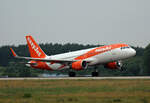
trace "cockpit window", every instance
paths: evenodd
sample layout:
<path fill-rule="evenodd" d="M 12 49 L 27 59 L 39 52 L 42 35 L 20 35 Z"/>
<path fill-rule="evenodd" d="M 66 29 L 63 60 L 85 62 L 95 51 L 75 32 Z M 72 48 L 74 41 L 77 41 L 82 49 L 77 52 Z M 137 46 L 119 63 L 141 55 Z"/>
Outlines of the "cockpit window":
<path fill-rule="evenodd" d="M 119 49 L 126 49 L 131 47 L 128 46 L 126 47 L 122 47 Z"/>

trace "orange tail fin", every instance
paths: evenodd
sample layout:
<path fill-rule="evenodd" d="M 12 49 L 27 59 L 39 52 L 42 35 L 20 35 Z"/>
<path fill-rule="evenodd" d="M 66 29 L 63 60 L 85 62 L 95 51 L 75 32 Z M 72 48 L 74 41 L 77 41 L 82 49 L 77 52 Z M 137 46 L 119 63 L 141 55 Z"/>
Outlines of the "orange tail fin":
<path fill-rule="evenodd" d="M 26 38 L 29 50 L 30 54 L 31 57 L 36 58 L 45 58 L 46 56 L 46 55 L 42 49 L 40 47 L 35 41 L 32 37 L 33 36 L 28 35 L 30 36 L 26 36 Z"/>

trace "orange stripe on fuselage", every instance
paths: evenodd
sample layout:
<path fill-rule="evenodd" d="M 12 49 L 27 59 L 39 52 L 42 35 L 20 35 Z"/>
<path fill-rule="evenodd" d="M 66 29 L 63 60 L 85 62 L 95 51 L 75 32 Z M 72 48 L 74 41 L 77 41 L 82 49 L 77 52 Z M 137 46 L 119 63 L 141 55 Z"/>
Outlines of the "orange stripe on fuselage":
<path fill-rule="evenodd" d="M 112 50 L 117 48 L 129 46 L 126 44 L 111 44 L 113 45 L 108 45 L 95 48 L 82 55 L 75 58 L 75 60 L 81 60 L 86 59 L 99 54 Z"/>

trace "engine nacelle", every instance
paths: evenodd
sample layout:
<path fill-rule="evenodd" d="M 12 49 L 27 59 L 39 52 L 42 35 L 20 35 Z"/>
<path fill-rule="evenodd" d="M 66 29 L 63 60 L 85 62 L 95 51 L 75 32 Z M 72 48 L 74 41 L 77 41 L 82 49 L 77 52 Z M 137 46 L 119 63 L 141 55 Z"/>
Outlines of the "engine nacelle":
<path fill-rule="evenodd" d="M 86 67 L 88 66 L 86 61 L 84 61 L 80 60 L 80 61 L 73 62 L 71 66 L 72 68 L 72 69 L 76 70 L 80 70 L 88 68 Z"/>
<path fill-rule="evenodd" d="M 106 68 L 113 69 L 121 69 L 122 65 L 123 65 L 121 61 L 116 61 L 118 62 L 111 62 L 103 66 Z"/>

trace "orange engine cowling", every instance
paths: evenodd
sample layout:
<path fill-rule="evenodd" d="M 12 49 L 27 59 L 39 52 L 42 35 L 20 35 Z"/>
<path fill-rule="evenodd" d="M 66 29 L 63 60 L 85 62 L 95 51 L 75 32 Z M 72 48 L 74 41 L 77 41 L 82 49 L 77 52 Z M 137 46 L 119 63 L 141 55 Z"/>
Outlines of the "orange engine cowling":
<path fill-rule="evenodd" d="M 105 68 L 114 69 L 121 69 L 122 65 L 123 64 L 119 61 L 115 62 L 111 62 L 107 64 L 104 65 Z"/>
<path fill-rule="evenodd" d="M 71 66 L 72 68 L 72 69 L 76 70 L 80 70 L 88 68 L 87 67 L 87 62 L 85 61 L 80 60 L 80 61 L 73 62 Z"/>

